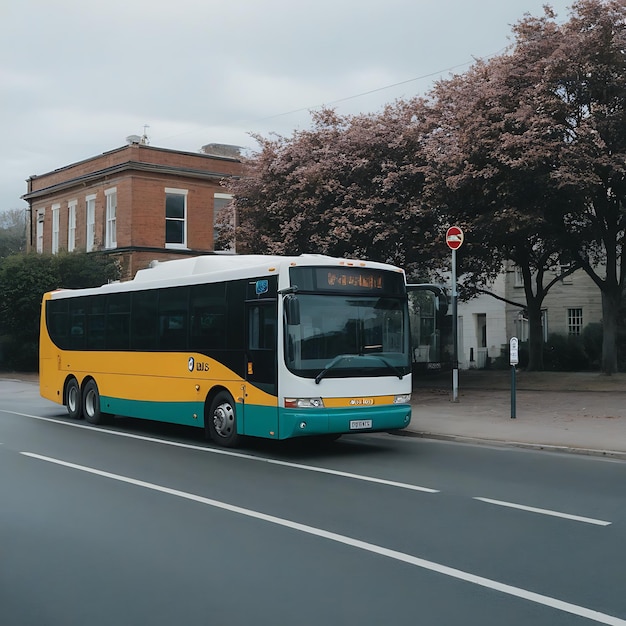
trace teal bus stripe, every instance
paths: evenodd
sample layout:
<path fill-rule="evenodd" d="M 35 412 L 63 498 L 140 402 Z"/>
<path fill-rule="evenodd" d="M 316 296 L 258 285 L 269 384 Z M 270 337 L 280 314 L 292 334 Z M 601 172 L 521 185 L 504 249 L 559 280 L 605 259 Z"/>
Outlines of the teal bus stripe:
<path fill-rule="evenodd" d="M 160 402 L 131 400 L 102 396 L 101 401 L 101 410 L 106 413 L 123 416 L 171 423 L 192 426 L 204 427 L 204 402 Z"/>
<path fill-rule="evenodd" d="M 405 428 L 411 422 L 411 408 L 409 404 L 361 408 L 357 411 L 351 408 L 316 409 L 290 409 L 252 405 L 237 404 L 236 409 L 237 413 L 238 433 L 246 435 L 282 439 L 301 436 L 340 433 L 386 431 Z M 204 428 L 204 402 L 159 402 L 130 400 L 104 396 L 100 398 L 102 412 L 118 415 Z M 352 420 L 372 420 L 372 427 L 354 430 L 349 427 Z"/>

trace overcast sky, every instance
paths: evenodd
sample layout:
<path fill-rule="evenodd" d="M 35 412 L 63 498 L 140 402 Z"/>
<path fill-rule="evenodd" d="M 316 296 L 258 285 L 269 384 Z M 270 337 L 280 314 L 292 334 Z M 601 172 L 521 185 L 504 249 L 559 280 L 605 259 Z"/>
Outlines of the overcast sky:
<path fill-rule="evenodd" d="M 379 112 L 386 103 L 427 93 L 435 80 L 465 71 L 475 59 L 499 53 L 512 42 L 511 26 L 526 14 L 543 15 L 543 0 L 250 0 L 2 0 L 0 7 L 0 210 L 27 207 L 21 196 L 27 192 L 26 179 L 125 145 L 127 136 L 147 134 L 153 146 L 197 152 L 206 143 L 226 143 L 254 149 L 250 133 L 291 135 L 294 130 L 310 127 L 310 111 L 326 104 L 345 114 Z M 571 0 L 553 0 L 549 4 L 557 11 L 559 22 L 567 20 Z"/>

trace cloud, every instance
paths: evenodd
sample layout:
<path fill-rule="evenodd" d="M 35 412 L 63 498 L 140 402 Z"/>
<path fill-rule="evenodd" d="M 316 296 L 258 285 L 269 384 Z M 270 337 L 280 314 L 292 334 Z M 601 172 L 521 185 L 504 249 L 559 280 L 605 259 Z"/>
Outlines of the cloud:
<path fill-rule="evenodd" d="M 2 3 L 0 11 L 0 133 L 4 143 L 0 165 L 0 209 L 16 206 L 25 190 L 25 179 L 123 145 L 126 135 L 141 134 L 146 123 L 153 145 L 193 151 L 210 142 L 251 145 L 250 133 L 291 135 L 294 129 L 310 126 L 310 110 L 324 104 L 334 106 L 341 113 L 375 112 L 392 100 L 423 94 L 432 82 L 431 74 L 482 56 L 496 52 L 507 45 L 511 25 L 527 10 L 540 16 L 544 0 L 347 0 L 318 0 L 314 3 L 289 0 L 252 0 L 155 2 L 151 0 L 109 0 L 105 3 L 71 0 L 22 0 Z M 565 16 L 565 0 L 552 3 Z"/>

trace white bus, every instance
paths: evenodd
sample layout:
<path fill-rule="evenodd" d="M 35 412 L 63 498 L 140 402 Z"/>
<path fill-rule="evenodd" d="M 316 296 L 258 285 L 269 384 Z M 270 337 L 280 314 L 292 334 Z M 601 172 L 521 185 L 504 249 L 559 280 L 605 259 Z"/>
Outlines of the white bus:
<path fill-rule="evenodd" d="M 113 414 L 202 427 L 215 444 L 231 447 L 238 444 L 242 435 L 278 439 L 313 435 L 334 438 L 346 433 L 385 431 L 405 428 L 411 420 L 411 354 L 406 280 L 401 268 L 375 262 L 306 255 L 288 257 L 253 255 L 212 255 L 158 263 L 137 273 L 133 280 L 90 289 L 53 291 L 44 295 L 41 322 L 40 359 L 41 396 L 65 405 L 71 417 L 98 424 Z"/>

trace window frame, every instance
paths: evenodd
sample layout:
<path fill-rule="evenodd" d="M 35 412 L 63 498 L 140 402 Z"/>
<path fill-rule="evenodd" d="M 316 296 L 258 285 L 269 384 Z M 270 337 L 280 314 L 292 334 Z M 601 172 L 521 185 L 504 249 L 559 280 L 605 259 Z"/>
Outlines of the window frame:
<path fill-rule="evenodd" d="M 187 216 L 188 218 L 188 189 L 172 188 L 167 187 L 164 189 L 165 197 L 165 204 L 164 208 L 165 214 L 165 248 L 174 249 L 188 249 L 188 245 L 187 241 L 188 231 Z M 168 195 L 183 196 L 183 218 L 167 216 L 167 199 Z M 178 223 L 182 222 L 182 242 L 168 242 L 168 230 L 167 228 L 168 222 L 174 222 Z"/>
<path fill-rule="evenodd" d="M 68 231 L 67 248 L 68 252 L 72 252 L 76 247 L 76 213 L 78 201 L 76 200 L 69 200 L 68 203 Z"/>
<path fill-rule="evenodd" d="M 86 244 L 85 246 L 86 252 L 92 252 L 95 248 L 95 214 L 96 194 L 91 194 L 86 196 L 85 200 L 86 222 Z"/>
<path fill-rule="evenodd" d="M 44 250 L 44 234 L 45 212 L 45 208 L 37 209 L 36 218 L 36 252 L 39 254 L 43 254 Z"/>
<path fill-rule="evenodd" d="M 583 307 L 567 307 L 567 332 L 568 336 L 579 336 L 582 334 L 583 326 Z"/>
<path fill-rule="evenodd" d="M 113 249 L 117 248 L 117 229 L 116 225 L 117 215 L 117 187 L 113 187 L 105 190 L 106 205 L 105 226 L 105 249 Z"/>
<path fill-rule="evenodd" d="M 60 202 L 52 205 L 51 209 L 52 211 L 52 229 L 51 252 L 52 254 L 56 254 L 59 252 L 60 228 Z"/>

